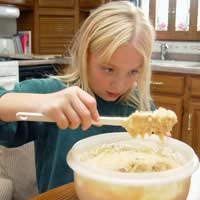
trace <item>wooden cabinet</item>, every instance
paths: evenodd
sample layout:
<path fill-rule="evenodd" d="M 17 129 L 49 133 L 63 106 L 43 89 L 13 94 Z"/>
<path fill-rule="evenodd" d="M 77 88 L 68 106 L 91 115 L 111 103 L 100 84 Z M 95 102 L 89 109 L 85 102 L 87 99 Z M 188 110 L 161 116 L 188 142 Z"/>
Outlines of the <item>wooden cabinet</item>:
<path fill-rule="evenodd" d="M 187 143 L 191 145 L 199 156 L 200 158 L 200 86 L 200 75 L 198 76 L 196 76 L 192 75 L 188 77 L 188 90 L 189 94 L 188 101 L 188 110 L 187 108 L 186 113 L 184 116 L 184 120 L 185 122 L 183 126 L 184 127 L 183 132 L 183 140 Z"/>
<path fill-rule="evenodd" d="M 55 0 L 57 1 L 49 0 L 32 0 L 32 1 L 32 10 L 23 10 L 20 14 L 18 21 L 18 31 L 23 31 L 30 30 L 32 33 L 32 52 L 36 54 L 66 54 L 68 47 L 71 43 L 73 36 L 74 38 L 75 33 L 80 26 L 83 21 L 89 16 L 90 10 L 97 7 L 102 4 L 112 0 L 97 0 L 93 1 L 87 0 Z M 29 2 L 30 0 L 25 1 L 25 0 L 14 1 L 17 2 Z"/>
<path fill-rule="evenodd" d="M 63 54 L 68 55 L 67 51 L 70 44 L 77 30 L 89 14 L 91 9 L 93 9 L 104 3 L 111 1 L 112 0 L 97 0 L 93 1 L 89 0 L 55 0 L 57 1 L 49 0 L 0 0 L 0 3 L 3 3 L 17 6 L 21 9 L 20 16 L 17 20 L 17 27 L 18 31 L 31 31 L 32 35 L 32 52 L 35 54 Z"/>
<path fill-rule="evenodd" d="M 75 0 L 58 0 L 54 1 L 50 0 L 39 0 L 38 4 L 40 8 L 41 7 L 45 7 L 60 8 L 74 8 L 75 4 Z"/>
<path fill-rule="evenodd" d="M 96 8 L 101 5 L 108 2 L 113 1 L 111 0 L 79 0 L 80 14 L 80 23 L 81 25 L 84 21 L 89 15 L 91 10 Z"/>
<path fill-rule="evenodd" d="M 155 102 L 156 107 L 163 107 L 167 109 L 173 110 L 176 114 L 178 119 L 178 122 L 174 127 L 172 131 L 173 138 L 180 139 L 181 139 L 181 132 L 182 128 L 181 126 L 183 119 L 182 121 L 183 104 L 183 99 L 180 97 L 168 96 L 167 94 L 166 96 L 160 95 L 152 95 L 152 96 L 154 100 L 154 104 Z"/>
<path fill-rule="evenodd" d="M 33 53 L 40 54 L 63 54 L 66 50 L 79 26 L 79 0 L 59 0 L 55 1 L 49 0 L 34 0 L 34 7 L 33 11 L 24 11 L 22 12 L 18 21 L 18 30 L 31 30 L 33 38 L 32 43 L 33 49 L 32 47 Z"/>
<path fill-rule="evenodd" d="M 177 115 L 178 121 L 178 125 L 177 123 L 172 131 L 172 134 L 174 138 L 181 139 L 181 132 L 182 128 L 181 126 L 183 118 L 182 119 L 183 106 L 184 86 L 184 77 L 176 74 L 161 73 L 157 72 L 159 73 L 153 73 L 151 84 L 151 90 L 153 99 L 156 106 L 157 107 L 162 107 L 173 110 Z"/>
<path fill-rule="evenodd" d="M 57 16 L 51 15 L 53 16 L 47 15 L 41 15 L 39 16 L 38 25 L 38 33 L 36 33 L 38 37 L 38 41 L 35 41 L 35 50 L 41 54 L 46 54 L 51 53 L 56 54 L 63 53 L 67 47 L 70 43 L 75 33 L 76 29 L 74 19 L 75 21 L 74 16 Z"/>
<path fill-rule="evenodd" d="M 191 76 L 190 79 L 190 83 L 191 87 L 190 85 L 191 96 L 194 97 L 200 97 L 200 81 L 199 76 Z"/>
<path fill-rule="evenodd" d="M 186 122 L 183 131 L 184 131 L 183 136 L 183 141 L 187 143 L 191 146 L 192 146 L 195 151 L 198 155 L 200 158 L 200 97 L 199 100 L 191 100 L 189 103 L 189 111 L 186 116 Z"/>
<path fill-rule="evenodd" d="M 97 7 L 102 4 L 106 2 L 106 0 L 94 0 L 96 1 L 92 0 L 94 1 L 88 0 L 79 0 L 81 10 L 82 9 L 92 9 Z"/>
<path fill-rule="evenodd" d="M 184 77 L 180 75 L 167 73 L 154 73 L 152 77 L 151 88 L 152 88 L 152 92 L 168 94 L 177 95 L 183 95 L 184 91 Z"/>
<path fill-rule="evenodd" d="M 178 122 L 175 126 L 172 132 L 173 137 L 181 140 L 185 142 L 191 146 L 195 151 L 200 158 L 200 86 L 200 75 L 180 74 L 175 73 L 157 72 L 153 72 L 151 85 L 151 89 L 152 97 L 156 106 L 157 107 L 161 106 L 172 110 L 176 112 L 178 118 Z"/>

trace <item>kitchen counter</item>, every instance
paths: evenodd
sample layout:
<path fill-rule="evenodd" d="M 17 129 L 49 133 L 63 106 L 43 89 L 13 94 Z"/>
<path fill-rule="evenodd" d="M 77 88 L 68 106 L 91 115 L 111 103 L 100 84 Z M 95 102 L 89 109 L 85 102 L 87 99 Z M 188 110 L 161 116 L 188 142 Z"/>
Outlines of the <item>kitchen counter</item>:
<path fill-rule="evenodd" d="M 55 64 L 69 64 L 70 62 L 70 58 L 54 58 L 52 59 L 40 59 L 36 60 L 38 59 L 34 60 L 20 60 L 18 61 L 19 65 L 19 67 L 27 66 L 40 65 Z"/>
<path fill-rule="evenodd" d="M 153 71 L 173 72 L 174 73 L 193 74 L 195 74 L 199 75 L 200 73 L 200 62 L 184 61 L 165 60 L 164 60 L 153 60 L 151 61 L 152 71 Z"/>
<path fill-rule="evenodd" d="M 195 74 L 199 75 L 200 73 L 200 62 L 185 61 L 171 60 L 162 60 L 152 59 L 151 62 L 152 71 L 156 71 L 171 72 L 176 73 L 191 74 Z M 12 60 L 18 60 L 19 64 L 19 67 L 30 66 L 45 65 L 52 64 L 69 65 L 71 61 L 70 57 L 63 57 L 60 55 L 33 55 L 29 56 L 13 55 L 10 56 L 6 55 L 1 55 L 0 53 L 0 57 L 6 57 L 11 59 Z"/>
<path fill-rule="evenodd" d="M 64 57 L 61 55 L 36 55 L 32 54 L 30 55 L 12 54 L 0 54 L 0 61 L 18 61 L 19 65 L 19 67 L 28 66 L 46 65 L 53 64 L 66 64 L 66 65 L 70 63 L 70 57 Z"/>
<path fill-rule="evenodd" d="M 13 70 L 9 67 L 9 63 L 13 63 L 13 65 L 16 65 L 17 69 L 18 72 L 15 72 L 15 75 L 19 77 L 18 80 L 21 81 L 28 79 L 37 78 L 45 78 L 49 76 L 47 75 L 55 75 L 59 73 L 64 73 L 67 69 L 67 65 L 70 64 L 70 59 L 69 57 L 65 57 L 53 55 L 33 56 L 18 56 L 14 55 L 12 56 L 0 55 L 1 71 L 3 70 L 3 65 L 5 69 L 5 73 L 3 74 L 6 74 L 8 70 Z"/>
<path fill-rule="evenodd" d="M 152 60 L 151 64 L 152 68 L 152 71 L 158 71 L 178 73 L 189 74 L 195 74 L 199 75 L 200 73 L 200 62 L 184 61 L 165 60 Z M 59 58 L 39 60 L 27 60 L 19 61 L 19 66 L 30 66 L 35 65 L 52 64 L 56 64 L 54 63 L 61 64 L 69 64 L 71 60 L 70 59 L 69 57 L 64 57 L 66 58 Z"/>

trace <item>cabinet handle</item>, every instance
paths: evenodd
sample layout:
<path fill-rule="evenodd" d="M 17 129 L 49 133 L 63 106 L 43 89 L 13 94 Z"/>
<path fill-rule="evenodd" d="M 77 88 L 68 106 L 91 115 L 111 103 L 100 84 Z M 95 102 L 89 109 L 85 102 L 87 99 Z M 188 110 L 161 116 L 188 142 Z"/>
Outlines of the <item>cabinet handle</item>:
<path fill-rule="evenodd" d="M 190 131 L 192 130 L 191 125 L 192 114 L 190 113 L 189 112 L 188 119 L 188 126 L 187 130 Z"/>
<path fill-rule="evenodd" d="M 158 81 L 151 81 L 151 84 L 154 85 L 164 85 L 164 82 Z"/>

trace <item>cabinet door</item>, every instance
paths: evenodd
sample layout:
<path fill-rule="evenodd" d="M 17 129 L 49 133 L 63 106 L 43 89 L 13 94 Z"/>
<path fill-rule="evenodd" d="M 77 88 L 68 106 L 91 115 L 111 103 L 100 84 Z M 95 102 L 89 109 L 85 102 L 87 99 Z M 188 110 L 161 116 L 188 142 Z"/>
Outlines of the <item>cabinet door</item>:
<path fill-rule="evenodd" d="M 72 16 L 40 16 L 39 25 L 39 31 L 40 29 L 39 36 L 39 50 L 41 54 L 46 54 L 50 53 L 53 54 L 57 54 L 64 53 L 65 49 L 72 39 L 73 36 L 75 32 L 75 28 L 74 17 Z"/>
<path fill-rule="evenodd" d="M 172 137 L 177 139 L 181 139 L 181 130 L 182 122 L 183 104 L 183 99 L 180 97 L 172 97 L 161 95 L 163 96 L 157 95 L 152 95 L 153 100 L 156 106 L 156 108 L 160 107 L 164 107 L 164 108 L 172 110 L 176 113 L 178 120 L 178 122 L 174 127 L 172 131 Z"/>
<path fill-rule="evenodd" d="M 161 93 L 165 94 L 176 95 L 183 95 L 184 91 L 184 76 L 170 73 L 172 74 L 170 74 L 165 72 L 164 73 L 160 72 L 154 72 L 152 76 L 151 86 L 151 90 L 153 93 L 157 93 L 161 94 Z"/>
<path fill-rule="evenodd" d="M 99 6 L 104 3 L 105 3 L 105 0 L 97 0 L 93 1 L 89 0 L 79 0 L 79 4 L 81 9 L 93 9 Z"/>
<path fill-rule="evenodd" d="M 191 90 L 191 96 L 194 97 L 200 98 L 200 86 L 199 88 L 200 82 L 200 77 L 198 76 L 192 76 L 191 78 L 190 76 Z"/>
<path fill-rule="evenodd" d="M 76 0 L 55 0 L 57 1 L 51 0 L 39 0 L 38 5 L 39 3 L 39 7 L 46 7 L 61 8 L 73 8 L 74 6 L 74 1 Z"/>
<path fill-rule="evenodd" d="M 192 100 L 189 104 L 189 111 L 186 117 L 186 120 L 184 124 L 183 138 L 184 142 L 188 143 L 195 151 L 200 158 L 200 100 Z"/>

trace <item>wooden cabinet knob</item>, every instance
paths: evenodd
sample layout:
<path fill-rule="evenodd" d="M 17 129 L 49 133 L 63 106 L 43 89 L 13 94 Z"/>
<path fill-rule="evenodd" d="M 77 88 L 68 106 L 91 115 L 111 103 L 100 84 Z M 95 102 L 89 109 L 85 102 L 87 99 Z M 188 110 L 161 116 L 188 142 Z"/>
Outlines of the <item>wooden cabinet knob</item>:
<path fill-rule="evenodd" d="M 151 81 L 151 84 L 154 85 L 164 85 L 164 82 L 158 81 Z"/>

